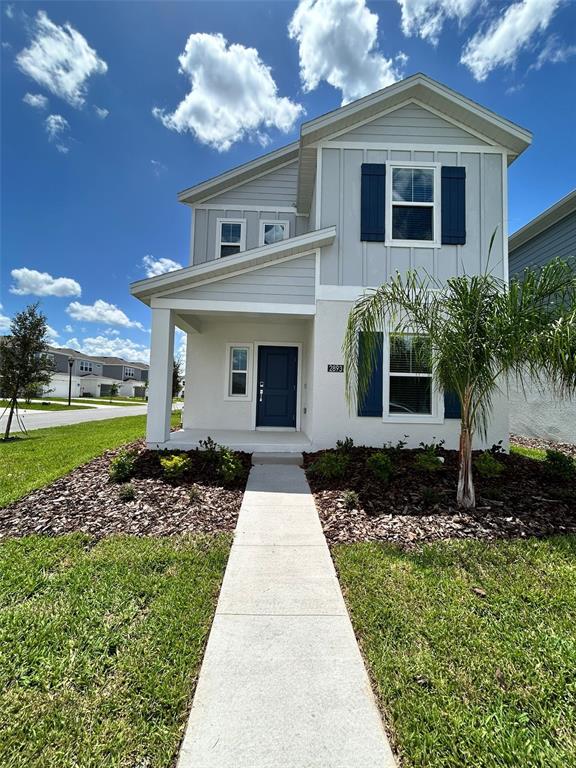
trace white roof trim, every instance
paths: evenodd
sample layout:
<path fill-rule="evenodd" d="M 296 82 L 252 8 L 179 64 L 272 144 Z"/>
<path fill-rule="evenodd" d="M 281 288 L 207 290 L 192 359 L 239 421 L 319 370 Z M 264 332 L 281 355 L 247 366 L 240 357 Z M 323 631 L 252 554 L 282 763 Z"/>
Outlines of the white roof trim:
<path fill-rule="evenodd" d="M 509 254 L 536 236 L 540 234 L 576 210 L 576 188 L 529 222 L 509 237 Z"/>
<path fill-rule="evenodd" d="M 152 296 L 169 290 L 192 286 L 209 279 L 222 279 L 241 269 L 251 269 L 289 257 L 295 257 L 332 243 L 336 236 L 336 227 L 332 226 L 327 228 L 310 232 L 269 245 L 256 248 L 196 266 L 188 267 L 136 282 L 131 284 L 130 289 L 131 294 L 148 304 Z"/>

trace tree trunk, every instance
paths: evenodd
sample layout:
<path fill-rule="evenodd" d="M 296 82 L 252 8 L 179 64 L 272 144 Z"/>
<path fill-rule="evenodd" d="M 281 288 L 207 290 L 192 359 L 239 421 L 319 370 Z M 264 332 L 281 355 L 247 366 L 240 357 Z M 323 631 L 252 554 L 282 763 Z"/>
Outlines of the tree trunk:
<path fill-rule="evenodd" d="M 458 506 L 465 508 L 475 508 L 475 494 L 472 473 L 472 433 L 463 419 L 461 427 L 459 451 L 459 474 L 457 496 L 457 500 Z"/>
<path fill-rule="evenodd" d="M 10 433 L 11 426 L 13 418 L 14 411 L 16 407 L 17 403 L 17 398 L 13 397 L 10 402 L 10 408 L 8 416 L 4 438 L 6 440 L 8 440 Z"/>

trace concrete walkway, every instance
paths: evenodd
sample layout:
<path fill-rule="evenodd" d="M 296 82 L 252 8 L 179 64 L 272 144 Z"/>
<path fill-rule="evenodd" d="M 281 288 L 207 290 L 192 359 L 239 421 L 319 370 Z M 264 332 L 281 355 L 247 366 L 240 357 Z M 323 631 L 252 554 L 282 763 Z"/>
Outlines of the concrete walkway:
<path fill-rule="evenodd" d="M 298 466 L 266 464 L 252 468 L 240 513 L 233 544 L 177 768 L 387 768 L 395 765 L 346 609 L 305 474 Z"/>

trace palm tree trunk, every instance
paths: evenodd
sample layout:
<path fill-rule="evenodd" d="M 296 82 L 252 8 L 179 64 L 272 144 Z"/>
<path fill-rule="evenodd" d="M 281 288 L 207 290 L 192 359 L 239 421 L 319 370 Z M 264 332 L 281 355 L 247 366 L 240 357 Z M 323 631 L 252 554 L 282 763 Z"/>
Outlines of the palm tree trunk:
<path fill-rule="evenodd" d="M 10 433 L 11 426 L 13 418 L 14 411 L 16 407 L 17 403 L 17 398 L 13 397 L 10 402 L 10 408 L 8 416 L 4 438 L 6 440 L 8 440 Z"/>
<path fill-rule="evenodd" d="M 469 397 L 464 397 L 465 401 L 462 405 L 461 423 L 461 427 L 459 449 L 459 474 L 457 494 L 457 502 L 459 507 L 468 508 L 473 508 L 476 506 L 472 472 L 472 433 L 469 423 Z"/>

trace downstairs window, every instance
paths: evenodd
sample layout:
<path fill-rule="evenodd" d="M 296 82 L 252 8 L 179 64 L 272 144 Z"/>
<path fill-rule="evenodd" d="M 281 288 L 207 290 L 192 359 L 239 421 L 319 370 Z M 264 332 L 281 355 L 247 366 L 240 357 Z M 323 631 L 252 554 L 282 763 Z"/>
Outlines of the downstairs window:
<path fill-rule="evenodd" d="M 432 381 L 431 346 L 428 337 L 420 335 L 405 334 L 390 336 L 389 379 L 389 415 L 432 415 Z"/>

